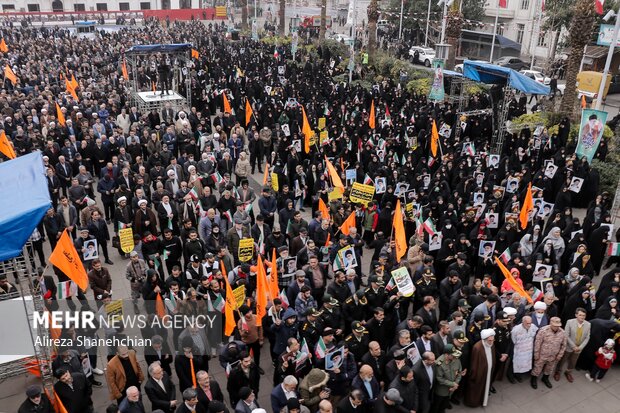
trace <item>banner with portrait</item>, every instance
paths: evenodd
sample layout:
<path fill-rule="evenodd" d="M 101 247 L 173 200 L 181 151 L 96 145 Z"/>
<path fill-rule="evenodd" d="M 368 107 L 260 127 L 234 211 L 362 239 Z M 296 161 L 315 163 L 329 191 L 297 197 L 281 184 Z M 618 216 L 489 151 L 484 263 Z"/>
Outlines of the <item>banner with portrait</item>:
<path fill-rule="evenodd" d="M 434 59 L 433 64 L 434 73 L 433 80 L 430 90 L 429 95 L 429 100 L 434 101 L 443 101 L 445 96 L 444 85 L 444 75 L 443 77 L 444 61 L 441 59 Z"/>
<path fill-rule="evenodd" d="M 575 152 L 579 160 L 585 156 L 587 159 L 588 163 L 591 163 L 602 138 L 607 117 L 607 112 L 590 109 L 584 109 L 582 112 L 578 142 Z"/>

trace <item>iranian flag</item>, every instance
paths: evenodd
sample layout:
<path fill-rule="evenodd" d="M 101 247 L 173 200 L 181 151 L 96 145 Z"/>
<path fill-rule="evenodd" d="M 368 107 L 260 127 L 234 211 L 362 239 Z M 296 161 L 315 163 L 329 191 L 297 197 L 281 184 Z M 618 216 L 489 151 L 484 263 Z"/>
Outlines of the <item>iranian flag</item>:
<path fill-rule="evenodd" d="M 476 152 L 475 148 L 473 143 L 472 143 L 466 148 L 467 155 L 471 156 L 475 156 Z"/>
<path fill-rule="evenodd" d="M 386 103 L 385 114 L 385 119 L 390 125 L 392 124 L 391 117 L 391 116 L 388 105 Z"/>
<path fill-rule="evenodd" d="M 507 247 L 499 257 L 499 258 L 504 264 L 508 264 L 511 258 L 511 253 L 509 247 Z"/>
<path fill-rule="evenodd" d="M 614 242 L 610 243 L 609 244 L 607 250 L 607 255 L 612 256 L 620 256 L 620 243 Z"/>
<path fill-rule="evenodd" d="M 287 309 L 290 305 L 288 298 L 284 290 L 285 289 L 282 289 L 279 295 L 280 300 L 281 298 L 282 303 L 282 307 L 285 309 Z"/>
<path fill-rule="evenodd" d="M 120 231 L 122 229 L 128 228 L 128 224 L 127 224 L 120 222 L 118 224 L 118 230 Z"/>
<path fill-rule="evenodd" d="M 221 294 L 218 294 L 216 298 L 213 302 L 213 308 L 216 310 L 220 312 L 223 312 L 225 305 L 225 301 L 222 296 Z"/>
<path fill-rule="evenodd" d="M 373 181 L 368 174 L 365 174 L 364 181 L 362 182 L 366 185 L 374 185 L 374 183 Z"/>
<path fill-rule="evenodd" d="M 402 155 L 402 159 L 401 161 L 402 165 L 405 165 L 406 163 L 406 158 L 405 154 Z"/>
<path fill-rule="evenodd" d="M 251 202 L 248 202 L 245 208 L 245 212 L 249 214 L 252 211 L 253 205 Z"/>
<path fill-rule="evenodd" d="M 391 277 L 388 283 L 385 287 L 385 290 L 389 292 L 390 291 L 396 287 L 396 285 L 394 281 L 393 277 Z"/>
<path fill-rule="evenodd" d="M 220 172 L 215 172 L 215 173 L 211 175 L 211 177 L 213 180 L 215 184 L 219 184 L 223 182 L 224 180 L 220 174 L 218 173 Z"/>
<path fill-rule="evenodd" d="M 277 59 L 279 58 L 279 54 L 277 46 L 275 46 L 273 56 L 276 60 Z"/>
<path fill-rule="evenodd" d="M 318 342 L 315 348 L 315 355 L 317 359 L 321 359 L 325 358 L 326 352 L 326 346 L 324 342 L 322 337 L 320 337 Z"/>
<path fill-rule="evenodd" d="M 419 214 L 416 220 L 416 232 L 418 236 L 419 236 L 423 235 L 424 227 L 423 221 L 422 220 L 421 213 Z"/>
<path fill-rule="evenodd" d="M 198 200 L 199 197 L 197 192 L 195 188 L 193 186 L 192 188 L 189 192 L 190 197 L 195 201 Z"/>
<path fill-rule="evenodd" d="M 340 254 L 337 254 L 334 260 L 333 267 L 333 271 L 336 272 L 334 271 L 344 270 L 345 267 L 341 257 Z"/>
<path fill-rule="evenodd" d="M 423 222 L 423 227 L 426 232 L 431 236 L 435 235 L 437 231 L 430 217 Z"/>
<path fill-rule="evenodd" d="M 66 299 L 75 295 L 77 295 L 77 288 L 76 284 L 72 281 L 66 281 L 62 282 L 59 282 L 57 288 L 57 299 Z"/>
<path fill-rule="evenodd" d="M 431 156 L 429 156 L 428 165 L 430 167 L 432 167 L 435 163 L 435 158 L 434 158 Z"/>

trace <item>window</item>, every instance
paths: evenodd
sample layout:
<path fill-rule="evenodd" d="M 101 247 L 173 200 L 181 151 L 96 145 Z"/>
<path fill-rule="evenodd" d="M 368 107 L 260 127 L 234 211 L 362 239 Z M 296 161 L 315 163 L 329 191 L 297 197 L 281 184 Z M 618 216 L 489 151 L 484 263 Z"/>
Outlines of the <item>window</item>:
<path fill-rule="evenodd" d="M 78 12 L 81 11 L 85 11 L 85 4 L 81 3 L 78 3 L 74 4 L 74 11 Z"/>
<path fill-rule="evenodd" d="M 64 10 L 64 6 L 62 1 L 60 0 L 55 0 L 53 1 L 52 2 L 52 11 L 55 12 L 63 12 Z"/>
<path fill-rule="evenodd" d="M 543 31 L 542 30 L 539 34 L 537 45 L 539 47 L 547 47 L 547 33 Z"/>
<path fill-rule="evenodd" d="M 522 44 L 524 35 L 525 25 L 523 24 L 517 24 L 517 35 L 516 42 L 520 44 Z"/>
<path fill-rule="evenodd" d="M 164 10 L 170 10 L 171 6 L 170 4 L 170 0 L 161 0 L 161 9 Z"/>
<path fill-rule="evenodd" d="M 40 10 L 39 4 L 29 4 L 27 5 L 28 9 L 28 12 L 39 12 Z"/>
<path fill-rule="evenodd" d="M 130 10 L 130 6 L 128 2 L 120 2 L 119 5 L 119 10 L 123 11 L 127 11 Z"/>
<path fill-rule="evenodd" d="M 96 10 L 99 11 L 107 11 L 107 3 L 96 3 Z"/>
<path fill-rule="evenodd" d="M 503 36 L 504 32 L 504 24 L 499 24 L 501 25 L 498 25 L 496 33 L 498 35 Z"/>
<path fill-rule="evenodd" d="M 15 5 L 9 4 L 3 4 L 2 7 L 3 11 L 7 11 L 7 10 L 11 11 L 15 10 Z"/>
<path fill-rule="evenodd" d="M 151 9 L 151 5 L 150 2 L 141 2 L 140 5 L 140 9 L 143 10 L 149 10 Z"/>
<path fill-rule="evenodd" d="M 521 0 L 520 9 L 523 10 L 527 10 L 529 9 L 529 5 L 530 1 L 528 0 Z"/>

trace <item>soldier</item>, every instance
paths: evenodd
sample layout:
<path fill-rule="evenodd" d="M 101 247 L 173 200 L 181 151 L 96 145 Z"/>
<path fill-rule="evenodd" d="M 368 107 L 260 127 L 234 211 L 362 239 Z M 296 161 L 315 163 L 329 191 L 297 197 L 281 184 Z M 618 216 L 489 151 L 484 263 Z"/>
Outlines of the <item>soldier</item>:
<path fill-rule="evenodd" d="M 345 301 L 343 305 L 343 314 L 346 322 L 350 322 L 356 320 L 365 320 L 367 300 L 365 296 L 365 289 L 360 289 L 352 296 L 348 297 Z M 347 329 L 346 334 L 351 333 L 351 330 Z"/>
<path fill-rule="evenodd" d="M 349 350 L 354 356 L 357 363 L 359 366 L 361 364 L 361 360 L 363 356 L 367 351 L 369 342 L 369 336 L 367 331 L 360 321 L 354 321 L 351 325 L 352 333 L 348 335 L 345 339 L 345 344 Z"/>
<path fill-rule="evenodd" d="M 321 313 L 312 307 L 307 309 L 305 313 L 306 321 L 302 325 L 301 332 L 301 336 L 306 339 L 309 348 L 314 348 L 319 339 L 323 326 L 322 320 L 320 319 Z"/>
<path fill-rule="evenodd" d="M 496 363 L 495 380 L 501 381 L 503 376 L 505 367 L 507 366 L 512 342 L 510 334 L 510 317 L 503 311 L 499 311 L 496 316 L 496 320 L 494 325 L 495 335 Z"/>
<path fill-rule="evenodd" d="M 443 413 L 450 404 L 450 397 L 460 386 L 461 377 L 466 373 L 462 368 L 460 360 L 461 353 L 456 347 L 451 344 L 447 344 L 444 348 L 443 354 L 436 360 L 435 365 L 437 367 L 436 374 L 436 384 L 434 387 L 435 397 L 433 401 L 432 412 Z"/>
<path fill-rule="evenodd" d="M 560 317 L 552 317 L 549 325 L 541 328 L 536 335 L 534 347 L 534 365 L 531 374 L 531 384 L 532 388 L 537 389 L 537 377 L 543 372 L 542 382 L 549 388 L 553 388 L 549 379 L 549 375 L 554 372 L 558 361 L 562 360 L 567 344 L 567 337 L 562 327 L 562 323 Z"/>
<path fill-rule="evenodd" d="M 438 285 L 435 277 L 431 269 L 432 268 L 427 268 L 422 272 L 422 277 L 416 283 L 416 292 L 415 296 L 417 297 L 416 307 L 414 308 L 414 312 L 416 311 L 421 307 L 423 303 L 422 299 L 427 296 L 438 297 Z"/>
<path fill-rule="evenodd" d="M 478 342 L 481 339 L 480 334 L 483 328 L 483 326 L 486 322 L 488 317 L 481 313 L 474 314 L 474 321 L 469 328 L 467 333 L 467 337 L 471 343 L 472 346 Z"/>
<path fill-rule="evenodd" d="M 375 275 L 368 276 L 369 287 L 365 291 L 365 296 L 368 302 L 368 307 L 373 309 L 377 307 L 382 307 L 386 300 L 387 296 L 384 286 L 384 281 Z"/>
<path fill-rule="evenodd" d="M 334 331 L 336 336 L 340 337 L 343 333 L 345 325 L 345 321 L 343 316 L 340 310 L 338 301 L 333 298 L 330 294 L 325 294 L 323 297 L 323 305 L 321 309 L 323 323 L 325 327 L 331 327 Z"/>

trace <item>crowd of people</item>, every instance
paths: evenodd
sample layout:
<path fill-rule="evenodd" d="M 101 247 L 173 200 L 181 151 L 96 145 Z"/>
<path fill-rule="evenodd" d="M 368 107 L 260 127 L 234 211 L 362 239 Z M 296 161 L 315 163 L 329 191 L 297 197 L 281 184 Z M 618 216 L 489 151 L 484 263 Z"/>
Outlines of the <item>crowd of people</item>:
<path fill-rule="evenodd" d="M 327 47 L 299 48 L 294 59 L 289 48 L 250 40 L 227 41 L 224 27 L 197 22 L 162 24 L 152 21 L 143 26 L 99 35 L 96 40 L 75 37 L 58 28 L 1 29 L 10 51 L 3 56 L 19 79 L 15 84 L 7 80 L 0 96 L 3 129 L 19 156 L 39 149 L 44 156 L 52 205 L 29 241 L 45 268 L 44 242 L 53 249 L 65 230 L 69 232 L 89 274 L 90 288 L 75 294 L 104 308 L 114 296 L 111 258 L 124 261 L 135 310 L 155 316 L 155 297 L 161 293 L 170 313 L 218 311 L 227 287 L 245 286 L 247 300 L 235 311 L 236 330 L 219 350 L 219 363 L 227 372 L 227 383 L 218 383 L 208 372 L 213 362 L 204 330 L 158 331 L 148 349 L 107 348 L 108 359 L 98 367 L 97 353 L 84 348 L 60 348 L 53 363 L 55 391 L 69 413 L 92 412 L 92 388 L 104 386 L 97 378 L 104 374 L 114 413 L 146 412 L 144 397 L 159 412 L 290 412 L 353 413 L 440 412 L 462 403 L 473 408 L 493 403 L 494 382 L 504 379 L 552 388 L 555 380 L 575 381 L 575 369 L 581 369 L 588 380 L 599 382 L 614 362 L 619 332 L 620 268 L 612 257 L 604 268 L 606 245 L 616 237 L 609 213 L 612 201 L 609 193 L 599 193 L 599 177 L 585 159 L 577 159 L 568 137 L 571 122 L 564 118 L 557 134 L 533 134 L 527 129 L 508 135 L 500 154 L 490 152 L 493 133 L 492 115 L 461 117 L 449 103 L 435 103 L 391 79 L 380 79 L 370 90 L 334 81 L 341 58 Z M 169 106 L 143 114 L 129 103 L 128 81 L 123 78 L 123 52 L 134 44 L 191 43 L 200 56 L 176 71 L 170 56 L 156 56 L 131 71 L 148 90 L 155 78 L 160 91 L 178 83 L 180 93 L 191 93 L 194 106 L 180 110 Z M 277 268 L 279 297 L 269 297 L 269 312 L 259 321 L 256 316 L 258 255 L 270 276 Z M 40 268 L 37 282 L 50 309 L 58 305 L 57 283 L 69 280 L 57 267 L 53 277 Z M 40 387 L 30 386 L 19 412 L 50 412 L 50 403 Z M 393 214 L 402 214 L 408 248 L 403 258 L 397 255 L 393 227 Z M 518 215 L 530 183 L 536 206 L 525 229 L 520 226 Z M 362 204 L 349 199 L 353 182 L 374 187 L 372 199 Z M 132 228 L 136 246 L 128 255 L 115 240 L 123 228 Z M 391 273 L 405 270 L 416 292 L 405 295 Z M 304 110 L 317 137 L 306 152 L 302 133 Z M 491 107 L 490 97 L 482 92 L 468 101 L 469 110 Z M 443 126 L 438 153 L 433 153 L 430 137 L 432 122 Z M 506 282 L 494 258 L 500 256 L 520 288 Z M 272 373 L 273 389 L 259 389 L 260 376 Z M 240 243 L 253 238 L 250 260 L 240 253 Z M 67 92 L 64 79 L 77 78 L 76 98 Z M 511 98 L 512 111 L 526 111 L 525 99 Z M 258 391 L 270 393 L 271 406 L 259 406 Z M 0 293 L 13 292 L 15 288 L 7 278 L 0 280 Z M 579 191 L 569 190 L 574 176 L 585 180 Z M 573 207 L 588 209 L 584 220 L 573 216 Z M 260 355 L 268 349 L 272 364 L 266 366 Z M 145 354 L 146 370 L 139 363 L 136 352 Z M 79 332 L 68 328 L 61 334 L 69 338 Z M 56 102 L 67 121 L 60 125 Z M 335 187 L 336 176 L 344 183 L 344 192 Z M 225 114 L 224 92 L 232 108 Z"/>

